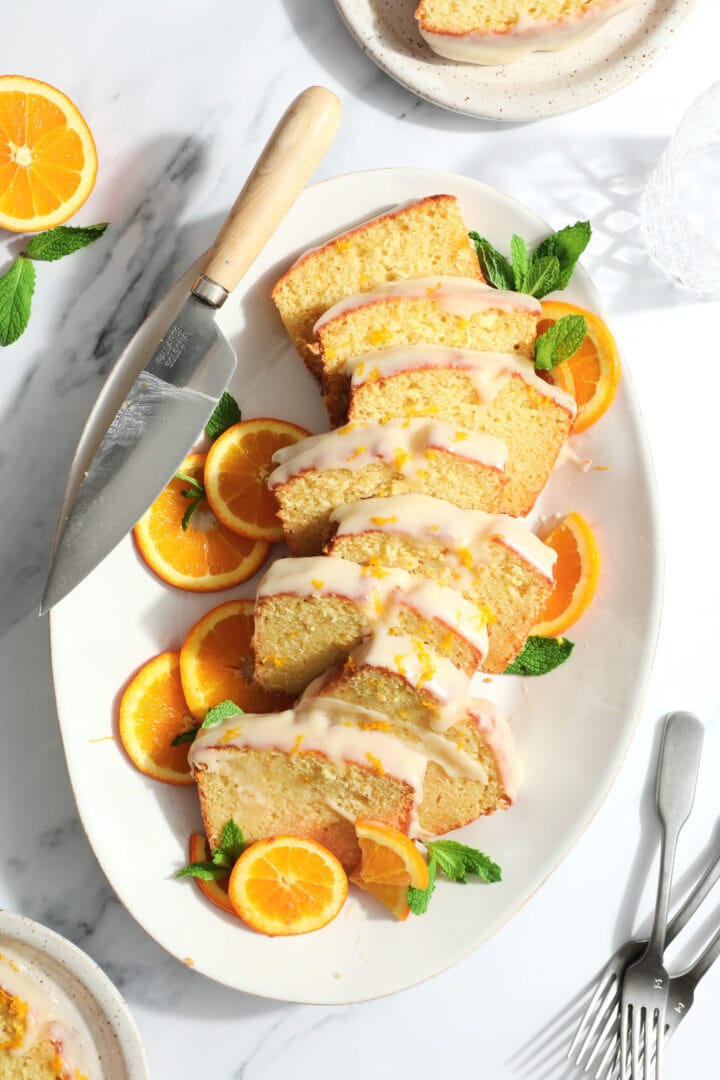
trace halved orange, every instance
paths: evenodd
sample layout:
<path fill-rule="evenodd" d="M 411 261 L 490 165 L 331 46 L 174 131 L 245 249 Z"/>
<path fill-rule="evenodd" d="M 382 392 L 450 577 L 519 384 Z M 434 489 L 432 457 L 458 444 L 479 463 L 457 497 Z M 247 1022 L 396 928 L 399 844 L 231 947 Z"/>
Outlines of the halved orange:
<path fill-rule="evenodd" d="M 341 909 L 347 896 L 348 882 L 344 869 L 336 856 L 317 842 L 298 836 L 283 835 L 257 842 L 245 849 L 232 870 L 229 885 L 229 898 L 237 914 L 253 928 L 270 936 L 297 935 L 320 929 L 332 920 Z"/>
<path fill-rule="evenodd" d="M 254 600 L 241 599 L 227 602 L 213 609 L 200 619 L 190 631 L 181 649 L 180 666 L 183 688 L 191 713 L 201 721 L 211 707 L 230 699 L 246 712 L 261 713 L 288 709 L 294 700 L 282 694 L 265 690 L 252 680 L 253 657 L 251 643 L 254 627 Z"/>
<path fill-rule="evenodd" d="M 541 621 L 533 630 L 534 635 L 552 637 L 560 635 L 578 620 L 591 603 L 598 583 L 600 572 L 600 556 L 594 533 L 585 519 L 578 513 L 571 513 L 543 541 L 555 550 L 558 556 L 555 567 L 555 586 L 543 612 Z"/>
<path fill-rule="evenodd" d="M 195 727 L 195 721 L 189 712 L 183 693 L 180 677 L 179 652 L 170 651 L 158 655 L 141 668 L 122 695 L 119 714 L 119 734 L 124 747 L 134 765 L 146 775 L 170 784 L 187 785 L 194 783 L 188 763 L 189 743 L 172 746 L 173 738 Z"/>
<path fill-rule="evenodd" d="M 35 79 L 16 75 L 0 75 L 0 227 L 16 232 L 25 232 L 49 229 L 67 220 L 83 205 L 93 188 L 97 172 L 97 154 L 89 127 L 78 109 L 65 94 L 48 84 Z"/>
<path fill-rule="evenodd" d="M 240 537 L 220 523 L 205 500 L 201 500 L 185 530 L 181 525 L 192 501 L 182 493 L 193 490 L 186 480 L 175 478 L 154 502 L 132 531 L 141 556 L 150 568 L 164 581 L 183 590 L 199 592 L 214 592 L 237 585 L 253 576 L 266 560 L 270 549 L 269 543 Z M 192 454 L 187 457 L 178 471 L 201 484 L 207 454 Z"/>
<path fill-rule="evenodd" d="M 542 313 L 537 332 L 541 334 L 562 317 L 571 314 L 584 316 L 587 326 L 587 334 L 580 348 L 574 355 L 545 374 L 549 380 L 568 392 L 575 398 L 578 408 L 573 427 L 574 433 L 579 433 L 590 427 L 607 411 L 613 400 L 620 380 L 621 370 L 618 350 L 614 339 L 605 323 L 594 313 L 571 304 L 558 301 L 543 301 Z"/>
<path fill-rule="evenodd" d="M 266 481 L 274 468 L 272 457 L 277 450 L 306 438 L 310 433 L 297 425 L 283 420 L 260 418 L 241 422 L 227 429 L 213 444 L 208 454 L 205 470 L 205 484 L 208 502 L 220 521 L 241 536 L 271 542 L 281 542 L 284 537 L 282 527 L 277 517 L 277 502 Z"/>
<path fill-rule="evenodd" d="M 229 876 L 214 880 L 205 880 L 195 877 L 194 879 L 201 891 L 213 904 L 229 914 L 237 915 L 230 902 L 227 889 Z M 206 838 L 200 834 L 192 834 L 189 843 L 189 859 L 191 863 L 210 861 L 210 850 Z"/>
<path fill-rule="evenodd" d="M 408 887 L 413 887 L 423 890 L 427 888 L 429 879 L 427 863 L 415 844 L 407 835 L 382 822 L 369 819 L 359 819 L 354 823 L 362 854 L 360 865 L 350 877 L 350 881 L 377 897 L 400 921 L 406 919 L 410 911 L 407 902 Z"/>

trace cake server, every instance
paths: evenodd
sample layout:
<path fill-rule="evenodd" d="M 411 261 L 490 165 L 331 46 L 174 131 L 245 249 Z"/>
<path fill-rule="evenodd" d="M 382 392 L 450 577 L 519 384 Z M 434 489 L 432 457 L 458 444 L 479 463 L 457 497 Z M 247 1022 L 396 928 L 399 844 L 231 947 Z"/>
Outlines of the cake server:
<path fill-rule="evenodd" d="M 123 352 L 107 380 L 88 419 L 74 457 L 60 513 L 50 570 L 41 605 L 41 615 L 63 599 L 115 548 L 169 482 L 215 408 L 237 365 L 235 352 L 216 324 L 215 314 L 244 275 L 314 171 L 333 140 L 340 121 L 341 105 L 334 93 L 322 87 L 311 87 L 298 96 L 282 117 L 226 219 L 180 312 L 163 323 L 152 313 Z"/>

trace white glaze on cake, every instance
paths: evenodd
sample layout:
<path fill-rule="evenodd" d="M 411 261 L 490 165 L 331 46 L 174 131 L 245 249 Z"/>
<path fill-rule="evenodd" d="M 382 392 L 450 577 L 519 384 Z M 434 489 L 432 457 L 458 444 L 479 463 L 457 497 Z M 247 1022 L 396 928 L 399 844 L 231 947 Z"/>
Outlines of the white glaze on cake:
<path fill-rule="evenodd" d="M 328 323 L 352 311 L 370 304 L 398 299 L 431 300 L 446 312 L 464 320 L 470 320 L 474 314 L 490 310 L 517 311 L 540 316 L 541 306 L 538 300 L 528 295 L 511 291 L 499 290 L 477 280 L 469 278 L 439 276 L 403 281 L 389 282 L 367 292 L 344 298 L 324 313 L 314 326 L 315 333 Z"/>
<path fill-rule="evenodd" d="M 508 516 L 487 514 L 481 511 L 462 509 L 446 501 L 425 494 L 408 494 L 398 496 L 365 499 L 339 507 L 332 513 L 331 520 L 337 527 L 335 537 L 372 532 L 405 535 L 420 542 L 437 544 L 462 557 L 464 553 L 469 553 L 472 565 L 481 565 L 487 558 L 486 546 L 489 540 L 496 538 L 549 580 L 553 581 L 553 570 L 557 556 L 555 551 L 546 545 L 519 520 Z"/>
<path fill-rule="evenodd" d="M 312 436 L 278 450 L 273 457 L 276 468 L 268 479 L 269 488 L 274 488 L 309 470 L 325 471 L 338 469 L 357 470 L 379 462 L 387 464 L 411 484 L 418 482 L 423 469 L 427 469 L 428 459 L 433 451 L 440 450 L 462 459 L 502 472 L 507 456 L 507 447 L 499 438 L 482 433 L 468 432 L 454 425 L 425 418 L 413 418 L 408 420 L 398 419 L 364 425 L 350 424 L 323 434 Z"/>
<path fill-rule="evenodd" d="M 86 1080 L 102 1080 L 101 1066 L 90 1031 L 72 1000 L 46 973 L 17 953 L 3 945 L 0 949 L 0 991 L 26 1004 L 25 1029 L 22 1039 L 17 1047 L 3 1052 L 19 1059 L 29 1051 L 37 1039 L 49 1039 L 54 1045 L 65 1072 L 59 1076 L 59 1080 L 75 1080 L 78 1076 Z"/>
<path fill-rule="evenodd" d="M 485 619 L 477 607 L 453 589 L 398 568 L 366 567 L 345 558 L 317 557 L 279 559 L 273 563 L 260 582 L 257 592 L 257 599 L 281 595 L 313 596 L 346 598 L 362 610 L 375 628 L 392 623 L 398 609 L 409 608 L 422 617 L 442 624 L 466 640 L 484 659 L 487 654 L 488 643 Z"/>
<path fill-rule="evenodd" d="M 515 801 L 519 787 L 523 778 L 522 767 L 515 746 L 515 741 L 507 719 L 494 703 L 483 699 L 471 698 L 468 703 L 468 719 L 475 722 L 485 741 L 492 751 L 503 787 L 511 802 Z"/>
<path fill-rule="evenodd" d="M 470 380 L 480 402 L 491 403 L 512 376 L 517 376 L 543 396 L 550 398 L 576 417 L 576 403 L 570 394 L 539 377 L 531 360 L 519 355 L 458 349 L 436 345 L 397 346 L 372 352 L 346 362 L 345 371 L 351 378 L 351 392 L 367 383 L 388 379 L 405 372 L 430 369 L 463 371 Z"/>
<path fill-rule="evenodd" d="M 439 56 L 463 63 L 482 65 L 498 65 L 513 62 L 535 51 L 559 51 L 578 45 L 609 18 L 637 2 L 637 0 L 591 0 L 584 12 L 560 19 L 535 19 L 525 11 L 520 11 L 514 25 L 505 31 L 474 32 L 470 33 L 432 31 L 418 20 L 419 31 L 432 50 Z"/>

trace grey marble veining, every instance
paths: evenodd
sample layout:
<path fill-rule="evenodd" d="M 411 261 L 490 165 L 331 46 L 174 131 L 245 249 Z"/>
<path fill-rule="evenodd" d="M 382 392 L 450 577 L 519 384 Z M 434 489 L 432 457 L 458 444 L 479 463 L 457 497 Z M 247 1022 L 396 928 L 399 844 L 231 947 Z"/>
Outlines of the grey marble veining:
<path fill-rule="evenodd" d="M 182 0 L 106 5 L 29 0 L 3 12 L 2 68 L 31 74 L 62 87 L 80 104 L 96 135 L 101 165 L 96 189 L 77 222 L 111 221 L 107 236 L 77 256 L 39 267 L 32 325 L 16 346 L 0 350 L 0 492 L 0 687 L 2 691 L 0 758 L 0 905 L 39 919 L 79 944 L 106 970 L 127 997 L 145 1038 L 153 1077 L 264 1080 L 430 1076 L 563 1080 L 563 1047 L 578 1009 L 572 1000 L 651 905 L 654 843 L 647 765 L 658 716 L 669 707 L 694 707 L 709 725 L 698 804 L 679 855 L 683 872 L 707 843 L 717 811 L 713 778 L 720 750 L 713 656 L 718 594 L 700 558 L 688 558 L 687 509 L 706 505 L 702 464 L 713 459 L 714 404 L 720 391 L 719 367 L 703 360 L 706 341 L 714 340 L 719 305 L 692 304 L 651 269 L 637 244 L 635 213 L 644 178 L 688 103 L 715 78 L 719 12 L 707 1 L 657 68 L 618 95 L 576 114 L 529 125 L 502 126 L 442 112 L 388 80 L 353 43 L 329 0 L 271 0 L 255 6 L 219 0 L 211 8 Z M 479 177 L 521 198 L 557 226 L 590 214 L 597 236 L 587 263 L 615 319 L 645 412 L 665 513 L 668 567 L 663 630 L 644 715 L 619 781 L 585 836 L 539 893 L 493 940 L 449 972 L 391 999 L 343 1008 L 296 1006 L 253 998 L 208 982 L 164 953 L 126 913 L 109 887 L 85 839 L 66 774 L 53 704 L 46 625 L 36 617 L 59 503 L 76 440 L 105 373 L 139 323 L 172 282 L 206 247 L 277 118 L 300 88 L 325 82 L 343 97 L 345 115 L 340 137 L 319 171 L 320 177 L 380 166 L 423 165 Z M 710 1080 L 717 1075 L 712 1004 L 720 978 L 714 971 L 668 1058 L 668 1077 Z M 668 437 L 673 376 L 680 363 L 702 363 L 704 391 L 690 416 L 676 415 Z M 21 239 L 0 236 L 0 267 L 22 248 Z M 138 875 L 150 874 L 138 836 Z M 557 960 L 558 935 L 566 946 Z"/>

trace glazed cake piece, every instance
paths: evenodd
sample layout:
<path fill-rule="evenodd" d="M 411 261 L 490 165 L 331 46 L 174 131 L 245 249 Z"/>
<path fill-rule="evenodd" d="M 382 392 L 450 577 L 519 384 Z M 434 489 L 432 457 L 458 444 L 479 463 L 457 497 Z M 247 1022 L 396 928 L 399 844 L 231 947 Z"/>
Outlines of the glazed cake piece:
<path fill-rule="evenodd" d="M 532 358 L 541 306 L 536 299 L 521 293 L 498 290 L 475 280 L 440 276 L 390 283 L 369 292 L 342 300 L 323 315 L 315 325 L 315 333 L 319 344 L 325 405 L 332 424 L 342 423 L 347 413 L 349 385 L 346 363 L 378 349 L 407 345 L 431 344 L 455 348 L 506 353 Z"/>
<path fill-rule="evenodd" d="M 481 666 L 489 649 L 484 614 L 456 590 L 396 568 L 363 566 L 349 560 L 321 556 L 312 558 L 279 559 L 270 567 L 258 586 L 253 644 L 255 680 L 266 688 L 297 695 L 325 670 L 345 660 L 351 650 L 381 625 L 396 633 L 412 634 L 470 675 Z"/>
<path fill-rule="evenodd" d="M 313 331 L 314 325 L 325 311 L 342 298 L 371 289 L 388 281 L 439 274 L 483 280 L 481 270 L 455 197 L 446 193 L 422 198 L 389 211 L 349 230 L 302 255 L 274 286 L 272 296 L 289 335 L 311 372 L 319 378 L 322 371 Z"/>
<path fill-rule="evenodd" d="M 628 7 L 637 0 L 462 0 L 421 0 L 415 14 L 420 32 L 434 53 L 451 60 L 480 65 L 498 65 L 518 60 L 534 51 L 556 51 L 576 45 L 614 15 Z"/>
<path fill-rule="evenodd" d="M 418 345 L 375 351 L 348 362 L 345 369 L 350 377 L 348 420 L 356 423 L 383 422 L 393 417 L 437 416 L 464 429 L 488 433 L 501 439 L 508 448 L 505 470 L 508 481 L 503 491 L 502 512 L 518 517 L 529 513 L 543 488 L 568 437 L 577 410 L 573 397 L 537 375 L 532 361 L 516 354 L 478 352 L 433 345 Z"/>
<path fill-rule="evenodd" d="M 359 499 L 418 491 L 443 496 L 463 507 L 496 511 L 502 504 L 505 481 L 504 466 L 507 454 L 505 444 L 493 436 L 465 431 L 440 421 L 417 418 L 405 420 L 392 420 L 382 424 L 350 425 L 325 434 L 310 437 L 276 452 L 273 459 L 277 466 L 267 481 L 279 504 L 278 513 L 290 551 L 296 555 L 319 554 L 330 535 L 330 515 L 336 507 Z"/>
<path fill-rule="evenodd" d="M 482 670 L 493 673 L 503 672 L 521 650 L 545 606 L 553 587 L 556 554 L 519 520 L 505 515 L 493 515 L 459 509 L 447 501 L 413 493 L 392 498 L 364 500 L 338 509 L 330 516 L 336 530 L 327 552 L 365 565 L 394 566 L 456 588 L 486 613 L 490 648 Z"/>

